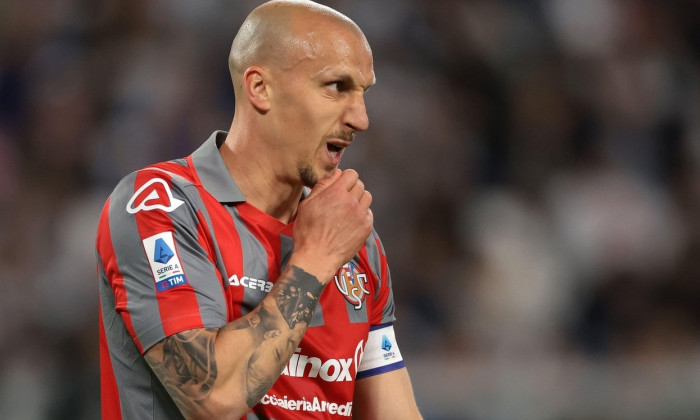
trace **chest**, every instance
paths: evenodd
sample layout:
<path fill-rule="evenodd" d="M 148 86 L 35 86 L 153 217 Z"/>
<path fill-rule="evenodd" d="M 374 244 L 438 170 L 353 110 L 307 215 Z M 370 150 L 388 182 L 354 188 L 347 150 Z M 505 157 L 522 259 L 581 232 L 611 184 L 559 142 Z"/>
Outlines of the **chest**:
<path fill-rule="evenodd" d="M 254 209 L 237 206 L 223 208 L 216 216 L 215 227 L 209 235 L 209 243 L 226 292 L 229 321 L 244 315 L 257 306 L 272 289 L 285 268 L 294 249 L 293 224 L 285 225 Z M 342 267 L 323 291 L 309 327 L 331 326 L 340 335 L 360 326 L 364 331 L 368 326 L 377 283 L 366 257 L 366 251 L 360 253 Z M 334 333 L 325 332 L 330 336 Z"/>

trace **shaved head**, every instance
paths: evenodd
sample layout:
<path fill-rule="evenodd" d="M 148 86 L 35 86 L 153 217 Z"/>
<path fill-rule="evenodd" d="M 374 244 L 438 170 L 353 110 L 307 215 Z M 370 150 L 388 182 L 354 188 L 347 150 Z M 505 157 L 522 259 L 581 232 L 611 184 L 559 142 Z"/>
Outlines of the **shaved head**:
<path fill-rule="evenodd" d="M 251 12 L 242 25 L 233 41 L 228 62 L 236 96 L 240 89 L 241 77 L 248 67 L 255 65 L 268 66 L 283 70 L 287 67 L 292 67 L 296 62 L 305 58 L 313 58 L 318 54 L 317 30 L 322 30 L 321 24 L 334 24 L 351 30 L 364 39 L 362 31 L 351 19 L 335 10 L 308 0 L 273 0 L 258 7 Z"/>
<path fill-rule="evenodd" d="M 229 67 L 234 88 L 236 104 L 231 129 L 227 138 L 234 160 L 237 152 L 242 156 L 255 156 L 254 160 L 237 163 L 269 168 L 271 182 L 282 180 L 289 185 L 312 187 L 320 180 L 331 176 L 339 164 L 343 152 L 353 140 L 353 133 L 366 130 L 369 124 L 364 101 L 365 91 L 376 81 L 371 48 L 360 28 L 346 16 L 328 7 L 306 0 L 272 0 L 254 9 L 247 17 L 233 41 L 229 57 Z"/>

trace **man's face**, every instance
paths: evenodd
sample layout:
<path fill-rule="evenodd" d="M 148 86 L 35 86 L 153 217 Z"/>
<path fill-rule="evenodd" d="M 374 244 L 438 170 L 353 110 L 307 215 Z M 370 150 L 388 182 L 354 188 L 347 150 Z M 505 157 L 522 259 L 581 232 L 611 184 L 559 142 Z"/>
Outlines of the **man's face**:
<path fill-rule="evenodd" d="M 366 130 L 369 124 L 364 101 L 364 93 L 375 80 L 372 55 L 364 37 L 350 29 L 335 24 L 326 23 L 314 26 L 313 32 L 307 32 L 288 54 L 289 59 L 284 67 L 275 72 L 275 83 L 272 90 L 270 114 L 274 132 L 279 139 L 277 143 L 283 156 L 283 162 L 297 182 L 312 187 L 321 179 L 328 177 L 339 164 L 343 153 L 352 140 L 355 132 Z"/>

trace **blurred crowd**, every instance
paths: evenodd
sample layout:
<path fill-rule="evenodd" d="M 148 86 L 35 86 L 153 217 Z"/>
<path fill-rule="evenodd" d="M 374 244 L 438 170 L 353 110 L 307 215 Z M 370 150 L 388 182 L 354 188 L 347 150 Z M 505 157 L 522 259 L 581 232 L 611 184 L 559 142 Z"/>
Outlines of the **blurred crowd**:
<path fill-rule="evenodd" d="M 542 420 L 695 419 L 700 412 L 700 3 L 694 0 L 321 0 L 357 21 L 373 47 L 377 84 L 366 95 L 370 126 L 347 151 L 342 166 L 356 168 L 374 196 L 375 225 L 388 252 L 397 304 L 397 333 L 426 419 Z M 216 129 L 228 129 L 235 105 L 226 62 L 230 43 L 244 17 L 261 1 L 169 0 L 4 0 L 0 5 L 0 335 L 0 419 L 93 419 L 99 417 L 96 281 L 94 251 L 96 221 L 105 200 L 120 177 L 147 164 L 188 155 Z"/>

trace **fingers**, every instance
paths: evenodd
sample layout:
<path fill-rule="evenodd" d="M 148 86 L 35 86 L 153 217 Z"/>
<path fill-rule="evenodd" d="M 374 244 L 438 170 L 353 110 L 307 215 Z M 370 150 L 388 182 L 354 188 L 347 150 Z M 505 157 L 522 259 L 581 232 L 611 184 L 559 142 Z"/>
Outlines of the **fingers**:
<path fill-rule="evenodd" d="M 332 186 L 334 188 L 341 188 L 348 192 L 356 200 L 357 200 L 361 207 L 368 208 L 372 201 L 372 197 L 370 193 L 365 190 L 365 184 L 360 180 L 357 172 L 352 169 L 341 171 L 340 169 L 336 169 L 331 176 L 320 181 L 317 184 L 312 190 L 311 195 L 317 195 L 322 191 Z"/>
<path fill-rule="evenodd" d="M 331 185 L 337 181 L 343 174 L 342 170 L 336 168 L 333 172 L 330 177 L 320 180 L 317 184 L 317 188 L 319 185 L 322 189 L 327 187 Z"/>
<path fill-rule="evenodd" d="M 359 201 L 361 198 L 365 190 L 365 186 L 363 182 L 362 181 L 358 179 L 354 185 L 350 188 L 349 192 L 355 199 Z"/>
<path fill-rule="evenodd" d="M 370 192 L 365 190 L 363 190 L 362 194 L 359 201 L 359 205 L 363 208 L 367 208 L 370 212 L 371 214 L 371 210 L 369 208 L 372 202 L 372 196 Z"/>
<path fill-rule="evenodd" d="M 348 170 L 353 172 L 351 172 L 346 179 L 341 178 L 340 181 L 343 182 L 347 181 L 348 182 L 355 180 L 348 190 L 352 197 L 356 199 L 359 203 L 360 207 L 368 209 L 372 201 L 372 197 L 370 193 L 366 190 L 364 182 L 360 180 L 356 172 L 352 170 Z"/>
<path fill-rule="evenodd" d="M 344 172 L 339 169 L 335 169 L 330 177 L 319 180 L 314 187 L 313 187 L 309 196 L 317 195 L 322 191 L 335 183 L 340 177 Z"/>
<path fill-rule="evenodd" d="M 351 191 L 356 185 L 359 179 L 359 175 L 356 171 L 352 169 L 347 169 L 349 170 L 342 171 L 342 176 L 337 180 L 345 187 L 347 191 Z"/>

